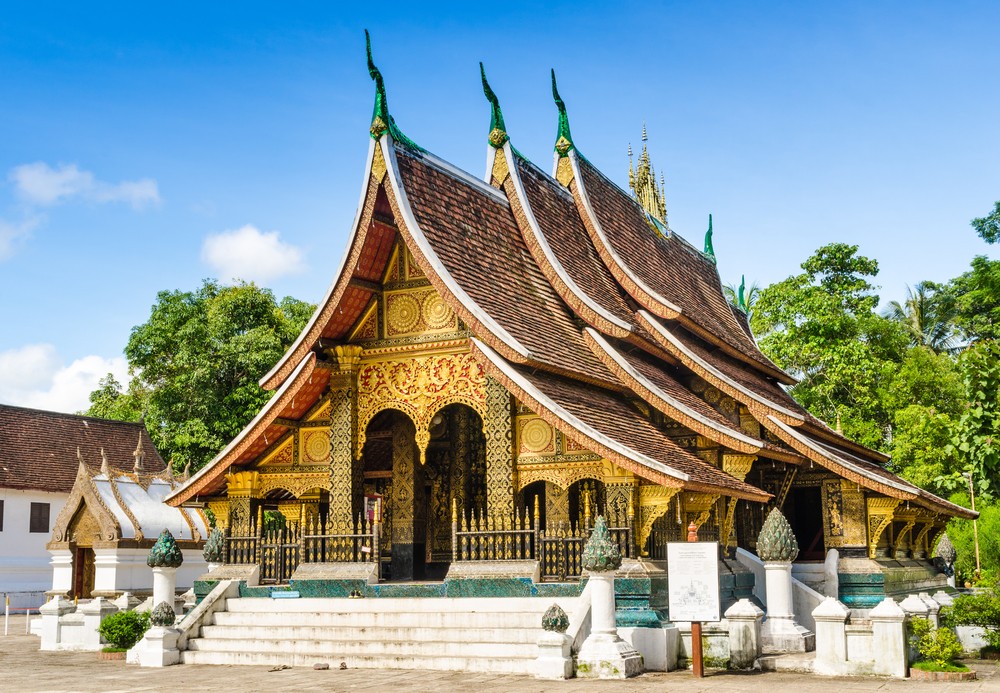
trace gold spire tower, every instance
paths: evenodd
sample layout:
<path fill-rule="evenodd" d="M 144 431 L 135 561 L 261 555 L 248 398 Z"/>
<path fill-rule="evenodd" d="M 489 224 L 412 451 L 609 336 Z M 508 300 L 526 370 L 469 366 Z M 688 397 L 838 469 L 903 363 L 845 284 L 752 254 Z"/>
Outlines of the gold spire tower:
<path fill-rule="evenodd" d="M 635 198 L 648 213 L 668 228 L 666 206 L 665 207 L 664 181 L 662 176 L 658 187 L 655 172 L 651 163 L 647 148 L 647 130 L 644 122 L 642 132 L 642 152 L 639 157 L 637 166 L 633 165 L 631 144 L 628 149 L 629 163 L 629 184 Z"/>

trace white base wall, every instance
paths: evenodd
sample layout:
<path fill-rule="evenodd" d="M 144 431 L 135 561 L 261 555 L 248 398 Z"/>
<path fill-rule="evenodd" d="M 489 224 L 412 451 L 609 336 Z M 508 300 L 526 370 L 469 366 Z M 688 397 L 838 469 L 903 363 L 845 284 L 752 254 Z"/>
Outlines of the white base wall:
<path fill-rule="evenodd" d="M 0 592 L 10 596 L 12 608 L 39 607 L 44 601 L 44 592 L 50 589 L 52 577 L 46 545 L 50 540 L 52 527 L 69 494 L 26 490 L 0 489 L 0 500 L 3 500 L 3 528 L 0 532 Z M 49 524 L 45 532 L 30 532 L 31 503 L 49 503 Z"/>
<path fill-rule="evenodd" d="M 95 578 L 94 591 L 100 593 L 141 592 L 152 592 L 153 582 L 152 570 L 146 563 L 149 549 L 95 549 Z M 190 589 L 197 578 L 207 572 L 207 566 L 200 549 L 183 550 L 184 562 L 176 571 L 176 589 L 182 592 Z"/>

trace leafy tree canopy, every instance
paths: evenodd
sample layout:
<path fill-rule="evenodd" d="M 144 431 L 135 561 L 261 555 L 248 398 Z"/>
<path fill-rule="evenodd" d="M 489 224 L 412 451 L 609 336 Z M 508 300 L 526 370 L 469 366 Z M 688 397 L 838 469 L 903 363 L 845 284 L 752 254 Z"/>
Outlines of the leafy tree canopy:
<path fill-rule="evenodd" d="M 1000 340 L 1000 261 L 991 260 L 984 256 L 977 256 L 972 260 L 971 270 L 950 281 L 949 290 L 955 296 L 956 308 L 955 323 L 968 341 L 989 340 Z"/>
<path fill-rule="evenodd" d="M 878 298 L 870 281 L 878 272 L 878 262 L 857 254 L 857 246 L 836 243 L 822 247 L 801 265 L 805 272 L 763 289 L 756 304 L 751 324 L 764 352 L 778 364 L 801 380 L 792 392 L 800 402 L 821 418 L 832 422 L 840 413 L 846 434 L 865 444 L 880 448 L 885 447 L 891 425 L 891 415 L 886 409 L 883 395 L 906 351 L 907 335 L 899 325 L 874 313 Z"/>
<path fill-rule="evenodd" d="M 256 384 L 294 340 L 312 313 L 313 306 L 286 296 L 279 304 L 269 290 L 248 282 L 229 287 L 207 279 L 197 291 L 160 291 L 148 321 L 133 328 L 125 352 L 132 377 L 127 393 L 109 374 L 91 396 L 90 415 L 136 420 L 144 410 L 148 429 L 161 454 L 179 469 L 190 463 L 195 470 L 204 465 L 250 421 L 271 395 Z"/>
<path fill-rule="evenodd" d="M 993 211 L 985 217 L 972 219 L 971 224 L 979 236 L 983 238 L 988 243 L 995 243 L 1000 240 L 1000 201 L 997 201 Z"/>

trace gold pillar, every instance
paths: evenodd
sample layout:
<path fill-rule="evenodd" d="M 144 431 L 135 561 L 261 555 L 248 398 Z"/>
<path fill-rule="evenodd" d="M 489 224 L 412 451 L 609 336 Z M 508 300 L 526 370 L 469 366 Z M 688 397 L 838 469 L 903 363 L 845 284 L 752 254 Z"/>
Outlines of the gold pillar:
<path fill-rule="evenodd" d="M 869 558 L 875 559 L 880 539 L 886 528 L 890 527 L 896 508 L 900 505 L 900 500 L 881 496 L 867 498 L 868 544 L 868 550 Z"/>
<path fill-rule="evenodd" d="M 747 455 L 724 453 L 722 457 L 722 469 L 728 474 L 739 480 L 744 481 L 757 457 L 753 455 Z M 735 510 L 738 502 L 738 498 L 728 498 L 724 520 L 721 524 L 719 540 L 724 552 L 731 548 L 734 529 Z"/>
<path fill-rule="evenodd" d="M 360 489 L 356 483 L 354 454 L 357 423 L 357 389 L 355 380 L 362 348 L 356 345 L 341 345 L 333 349 L 341 372 L 331 378 L 330 414 L 331 421 L 330 438 L 330 465 L 329 520 L 337 529 L 345 529 L 352 519 L 356 507 L 360 508 Z"/>
<path fill-rule="evenodd" d="M 233 536 L 249 536 L 253 520 L 252 507 L 252 500 L 259 497 L 260 474 L 255 471 L 242 471 L 240 472 L 227 474 L 228 525 Z"/>
<path fill-rule="evenodd" d="M 513 410 L 511 396 L 501 384 L 492 378 L 487 378 L 485 385 L 486 415 L 483 420 L 484 434 L 486 442 L 486 475 L 487 511 L 490 516 L 512 518 L 514 510 L 514 466 L 512 429 L 513 423 Z"/>

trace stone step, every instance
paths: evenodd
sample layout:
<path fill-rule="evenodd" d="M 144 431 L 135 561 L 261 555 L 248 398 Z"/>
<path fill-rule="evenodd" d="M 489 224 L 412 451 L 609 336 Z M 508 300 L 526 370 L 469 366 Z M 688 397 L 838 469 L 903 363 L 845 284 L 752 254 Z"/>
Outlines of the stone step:
<path fill-rule="evenodd" d="M 380 613 L 389 611 L 403 613 L 506 613 L 510 612 L 543 613 L 554 601 L 565 609 L 573 607 L 578 601 L 578 597 L 540 598 L 371 598 L 356 599 L 336 598 L 298 598 L 290 599 L 248 598 L 244 597 L 227 601 L 227 611 L 235 613 L 250 612 L 275 613 L 362 613 L 369 612 Z"/>
<path fill-rule="evenodd" d="M 290 654 L 318 655 L 323 654 L 329 657 L 353 655 L 361 656 L 406 657 L 416 656 L 421 657 L 492 657 L 500 659 L 531 658 L 537 657 L 537 645 L 532 643 L 380 640 L 355 641 L 350 639 L 330 638 L 315 640 L 297 638 L 289 640 L 277 639 L 237 639 L 197 638 L 188 641 L 188 650 L 195 651 L 241 653 L 265 653 L 278 652 Z"/>
<path fill-rule="evenodd" d="M 214 625 L 235 626 L 268 626 L 279 627 L 292 626 L 315 627 L 397 628 L 405 627 L 476 628 L 536 628 L 540 626 L 545 609 L 534 612 L 505 613 L 501 612 L 447 613 L 420 613 L 387 611 L 378 613 L 367 612 L 347 613 L 230 612 L 217 612 L 213 618 Z"/>
<path fill-rule="evenodd" d="M 812 673 L 815 661 L 815 651 L 809 651 L 811 652 L 763 655 L 759 659 L 760 666 L 763 671 L 778 671 L 799 672 Z"/>
<path fill-rule="evenodd" d="M 500 659 L 493 657 L 392 656 L 362 656 L 358 655 L 332 656 L 328 653 L 248 652 L 229 652 L 188 650 L 181 652 L 181 663 L 186 664 L 240 665 L 311 667 L 317 663 L 327 663 L 334 669 L 339 668 L 341 661 L 349 668 L 367 668 L 462 671 L 528 674 L 533 671 L 534 659 Z"/>
<path fill-rule="evenodd" d="M 207 639 L 229 639 L 336 640 L 370 641 L 375 640 L 400 641 L 446 641 L 524 643 L 535 644 L 541 631 L 540 618 L 533 628 L 492 627 L 486 628 L 464 627 L 386 627 L 372 628 L 342 625 L 324 626 L 312 626 L 293 624 L 280 625 L 202 625 L 200 637 Z"/>

